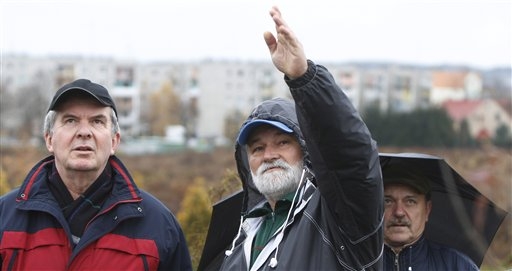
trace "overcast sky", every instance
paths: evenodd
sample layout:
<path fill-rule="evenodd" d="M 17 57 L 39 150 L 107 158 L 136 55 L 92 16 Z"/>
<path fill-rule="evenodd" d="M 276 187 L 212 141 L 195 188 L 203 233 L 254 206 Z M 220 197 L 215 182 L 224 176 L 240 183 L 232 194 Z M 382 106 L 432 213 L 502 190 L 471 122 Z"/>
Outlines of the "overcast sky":
<path fill-rule="evenodd" d="M 138 61 L 199 60 L 207 58 L 220 59 L 269 60 L 268 51 L 262 37 L 265 30 L 275 32 L 268 11 L 272 5 L 277 5 L 305 47 L 306 55 L 317 62 L 326 61 L 387 61 L 403 63 L 432 65 L 443 64 L 460 64 L 483 68 L 499 66 L 511 66 L 512 58 L 512 0 L 503 1 L 487 0 L 448 0 L 430 1 L 408 0 L 397 1 L 383 0 L 376 1 L 362 0 L 189 0 L 88 0 L 50 1 L 0 0 L 0 37 L 1 53 L 22 53 L 40 55 L 60 55 L 107 56 Z"/>

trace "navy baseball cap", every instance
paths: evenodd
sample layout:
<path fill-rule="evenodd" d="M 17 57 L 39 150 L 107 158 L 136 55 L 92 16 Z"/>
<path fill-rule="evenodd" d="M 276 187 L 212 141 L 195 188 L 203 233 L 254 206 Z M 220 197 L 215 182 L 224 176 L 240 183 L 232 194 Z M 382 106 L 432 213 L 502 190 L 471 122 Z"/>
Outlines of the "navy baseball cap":
<path fill-rule="evenodd" d="M 284 124 L 280 122 L 276 121 L 260 119 L 255 119 L 246 123 L 240 130 L 240 132 L 238 136 L 237 141 L 239 144 L 243 145 L 247 144 L 247 141 L 252 131 L 256 128 L 264 124 L 272 125 L 273 126 L 287 133 L 293 133 L 293 130 Z"/>
<path fill-rule="evenodd" d="M 117 110 L 115 104 L 113 100 L 109 94 L 106 88 L 98 84 L 94 83 L 89 80 L 85 79 L 78 79 L 61 87 L 56 93 L 53 98 L 49 107 L 48 111 L 55 109 L 62 100 L 62 97 L 75 91 L 81 91 L 88 94 L 92 96 L 99 101 L 103 105 L 111 107 L 115 112 L 117 117 Z"/>
<path fill-rule="evenodd" d="M 391 184 L 399 184 L 406 185 L 414 189 L 418 192 L 422 194 L 429 194 L 431 191 L 431 186 L 430 182 L 428 178 L 422 175 L 415 172 L 413 168 L 405 168 L 401 166 L 395 165 L 391 165 L 382 167 L 383 181 L 384 185 Z"/>

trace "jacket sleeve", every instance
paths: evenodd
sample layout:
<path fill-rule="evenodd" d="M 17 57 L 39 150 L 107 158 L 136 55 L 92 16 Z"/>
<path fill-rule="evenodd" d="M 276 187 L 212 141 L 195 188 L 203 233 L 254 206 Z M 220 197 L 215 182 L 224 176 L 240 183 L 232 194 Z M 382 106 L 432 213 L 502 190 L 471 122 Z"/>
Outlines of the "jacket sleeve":
<path fill-rule="evenodd" d="M 336 83 L 333 77 L 326 68 L 308 61 L 308 70 L 305 75 L 294 80 L 286 80 L 296 104 L 296 112 L 300 127 L 304 136 L 318 187 L 322 195 L 341 229 L 354 241 L 376 233 L 381 225 L 383 216 L 383 193 L 382 180 L 377 146 L 365 124 L 346 95 Z"/>
<path fill-rule="evenodd" d="M 192 270 L 192 266 L 191 259 L 184 234 L 179 225 L 177 221 L 175 221 L 176 225 L 177 234 L 174 236 L 177 240 L 177 245 L 173 251 L 171 251 L 170 260 L 169 265 L 160 266 L 158 270 Z"/>

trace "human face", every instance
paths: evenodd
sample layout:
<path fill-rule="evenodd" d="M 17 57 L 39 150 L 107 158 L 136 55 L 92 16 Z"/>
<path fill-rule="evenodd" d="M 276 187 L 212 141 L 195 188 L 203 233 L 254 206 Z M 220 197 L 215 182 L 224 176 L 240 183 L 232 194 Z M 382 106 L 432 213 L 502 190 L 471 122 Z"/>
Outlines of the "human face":
<path fill-rule="evenodd" d="M 276 201 L 286 194 L 297 188 L 302 170 L 302 164 L 303 154 L 299 143 L 293 134 L 284 133 L 280 130 L 270 125 L 262 125 L 254 130 L 249 139 L 247 146 L 249 164 L 254 183 L 260 192 L 266 196 L 269 201 Z"/>
<path fill-rule="evenodd" d="M 61 102 L 57 110 L 57 114 L 54 126 L 49 133 L 45 134 L 45 140 L 47 148 L 55 157 L 56 168 L 63 179 L 72 178 L 78 174 L 88 174 L 94 179 L 101 174 L 105 167 L 110 156 L 114 154 L 120 142 L 120 133 L 112 133 L 111 108 L 106 107 L 93 98 L 87 95 L 76 95 Z"/>
<path fill-rule="evenodd" d="M 384 196 L 385 208 L 384 221 L 385 225 L 384 232 L 384 242 L 391 247 L 395 252 L 400 251 L 403 246 L 413 243 L 418 240 L 423 232 L 431 210 L 431 201 L 427 201 L 424 194 L 420 194 L 408 186 L 399 184 L 387 184 L 384 189 Z"/>

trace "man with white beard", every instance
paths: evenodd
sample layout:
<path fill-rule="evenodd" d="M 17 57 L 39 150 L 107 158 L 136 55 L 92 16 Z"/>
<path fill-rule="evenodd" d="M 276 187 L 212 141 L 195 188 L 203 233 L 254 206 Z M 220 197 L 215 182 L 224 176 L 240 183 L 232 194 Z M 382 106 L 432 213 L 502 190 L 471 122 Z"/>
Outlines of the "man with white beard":
<path fill-rule="evenodd" d="M 307 59 L 301 44 L 283 19 L 277 7 L 272 7 L 270 14 L 275 24 L 277 36 L 265 31 L 264 38 L 276 68 L 283 73 L 293 99 L 276 98 L 265 101 L 255 107 L 240 129 L 235 150 L 235 156 L 238 172 L 243 185 L 244 196 L 239 230 L 220 265 L 221 270 L 382 270 L 383 230 L 383 191 L 378 152 L 376 144 L 358 113 L 326 68 Z"/>
<path fill-rule="evenodd" d="M 267 162 L 260 156 L 260 162 L 256 160 L 257 156 L 254 155 L 250 162 L 251 164 L 251 174 L 256 188 L 266 197 L 269 202 L 270 206 L 274 207 L 276 201 L 280 199 L 285 194 L 293 192 L 298 187 L 303 166 L 302 157 L 297 157 L 298 159 L 294 159 L 293 164 L 290 164 L 282 158 L 278 160 Z M 270 126 L 263 126 L 258 129 L 266 129 L 269 131 L 276 133 L 280 133 L 279 130 Z M 260 142 L 254 142 L 250 145 L 254 148 L 258 147 L 258 144 L 263 144 Z M 289 139 L 289 142 L 293 141 L 297 141 L 293 139 Z M 258 135 L 257 130 L 253 134 Z M 252 168 L 253 164 L 255 164 L 256 168 Z M 255 151 L 256 154 L 259 151 Z"/>

